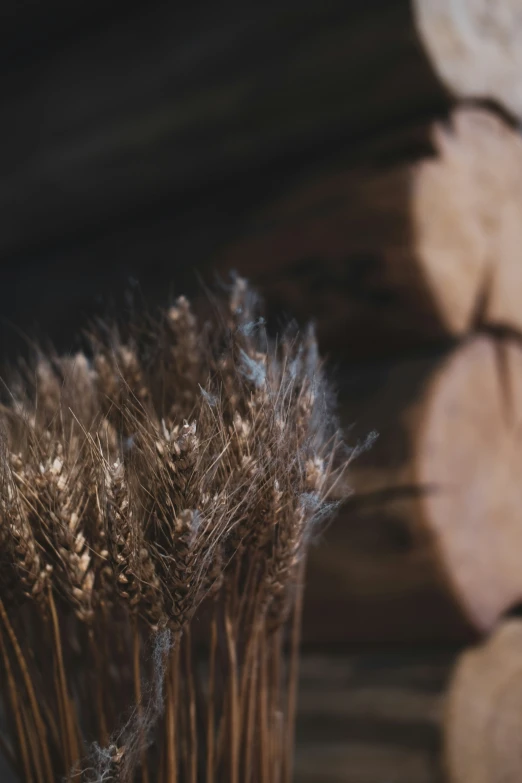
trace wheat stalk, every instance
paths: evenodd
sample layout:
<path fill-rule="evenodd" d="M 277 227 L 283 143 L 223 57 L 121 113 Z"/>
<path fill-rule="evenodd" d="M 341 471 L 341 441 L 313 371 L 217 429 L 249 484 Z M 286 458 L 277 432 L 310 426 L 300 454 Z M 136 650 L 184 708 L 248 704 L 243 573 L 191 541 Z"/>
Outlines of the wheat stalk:
<path fill-rule="evenodd" d="M 292 773 L 301 608 L 307 549 L 321 521 L 332 513 L 348 461 L 330 412 L 330 397 L 312 334 L 285 333 L 276 341 L 268 337 L 255 294 L 237 277 L 227 299 L 214 301 L 212 320 L 201 325 L 184 297 L 158 320 L 133 324 L 125 338 L 115 327 L 93 333 L 87 351 L 72 357 L 39 357 L 31 377 L 16 384 L 9 404 L 0 412 L 1 450 L 0 541 L 1 547 L 0 620 L 2 748 L 16 780 L 46 783 L 64 778 L 71 781 L 289 783 Z"/>

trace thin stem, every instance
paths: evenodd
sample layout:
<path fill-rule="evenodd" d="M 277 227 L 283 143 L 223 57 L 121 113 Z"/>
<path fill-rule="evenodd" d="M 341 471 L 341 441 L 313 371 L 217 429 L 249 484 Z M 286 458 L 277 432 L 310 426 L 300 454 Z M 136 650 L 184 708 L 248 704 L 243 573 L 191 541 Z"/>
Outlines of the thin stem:
<path fill-rule="evenodd" d="M 281 674 L 282 638 L 281 629 L 279 628 L 273 632 L 271 640 L 271 659 L 269 712 L 272 724 L 272 754 L 273 766 L 272 777 L 273 783 L 278 783 L 281 777 L 282 754 L 281 756 L 282 746 L 281 738 L 282 732 L 281 691 Z"/>
<path fill-rule="evenodd" d="M 260 783 L 270 783 L 270 747 L 268 731 L 268 703 L 267 662 L 266 639 L 266 629 L 263 625 L 260 635 L 259 668 L 259 722 L 260 756 Z"/>
<path fill-rule="evenodd" d="M 249 628 L 250 632 L 244 653 L 244 662 L 241 680 L 242 717 L 244 713 L 244 701 L 248 689 L 247 684 L 248 678 L 250 674 L 250 666 L 258 636 L 260 620 L 258 616 L 258 609 L 262 595 L 261 589 L 257 589 L 254 598 L 250 597 L 249 602 L 249 609 L 239 626 L 241 628 Z"/>
<path fill-rule="evenodd" d="M 168 783 L 177 783 L 177 723 L 178 701 L 178 679 L 179 651 L 180 637 L 175 640 L 170 659 L 170 669 L 168 673 L 167 686 L 166 723 L 166 761 L 167 779 Z"/>
<path fill-rule="evenodd" d="M 237 614 L 237 626 L 242 628 L 246 624 L 250 615 L 255 616 L 255 610 L 257 606 L 259 594 L 258 583 L 258 577 L 260 569 L 255 553 L 252 564 L 249 567 L 244 585 L 242 589 L 242 595 L 240 599 Z M 255 599 L 251 600 L 254 593 Z"/>
<path fill-rule="evenodd" d="M 273 771 L 271 781 L 271 783 L 280 783 L 282 772 L 282 756 L 284 731 L 283 714 L 280 710 L 276 710 L 273 716 L 273 750 L 272 765 Z"/>
<path fill-rule="evenodd" d="M 142 716 L 143 712 L 141 682 L 140 655 L 140 642 L 138 622 L 136 617 L 133 617 L 132 622 L 133 644 L 133 670 L 135 701 L 140 728 L 141 760 L 142 783 L 149 783 L 148 764 L 146 743 L 142 725 Z"/>
<path fill-rule="evenodd" d="M 198 751 L 197 736 L 196 703 L 196 698 L 192 665 L 192 656 L 190 628 L 188 627 L 185 633 L 185 655 L 186 677 L 188 696 L 189 724 L 188 727 L 188 744 L 190 748 L 189 755 L 189 779 L 188 783 L 197 783 L 197 749 Z"/>
<path fill-rule="evenodd" d="M 207 716 L 207 747 L 206 770 L 206 783 L 214 783 L 215 749 L 215 686 L 216 664 L 217 638 L 217 602 L 214 600 L 211 624 L 211 631 L 209 661 L 209 678 L 208 693 Z"/>
<path fill-rule="evenodd" d="M 305 564 L 304 559 L 299 567 L 296 586 L 297 592 L 293 610 L 293 618 L 291 632 L 291 642 L 289 668 L 286 717 L 286 744 L 284 756 L 283 783 L 291 783 L 293 774 L 295 729 L 299 668 L 299 651 L 301 635 L 301 624 L 304 590 L 304 581 Z"/>
<path fill-rule="evenodd" d="M 255 717 L 254 710 L 256 703 L 256 692 L 258 657 L 258 649 L 259 635 L 263 627 L 263 621 L 258 615 L 259 603 L 263 592 L 257 588 L 254 598 L 249 600 L 249 609 L 241 625 L 251 629 L 246 645 L 241 682 L 241 717 L 242 723 L 245 727 L 245 780 L 249 781 L 252 771 L 252 754 L 254 741 L 253 734 Z"/>
<path fill-rule="evenodd" d="M 228 677 L 229 693 L 229 722 L 230 760 L 229 779 L 230 783 L 238 783 L 239 737 L 240 728 L 239 717 L 238 681 L 237 662 L 237 654 L 232 621 L 228 604 L 225 610 L 225 626 L 229 667 Z"/>
<path fill-rule="evenodd" d="M 2 600 L 0 598 L 0 615 L 4 624 L 17 659 L 33 713 L 42 749 L 46 776 L 50 783 L 53 783 L 54 779 L 47 741 L 45 726 L 42 719 L 31 678 L 23 655 L 15 633 L 11 625 Z"/>
<path fill-rule="evenodd" d="M 61 640 L 58 618 L 54 601 L 51 590 L 49 590 L 49 604 L 52 622 L 55 645 L 56 659 L 60 694 L 63 706 L 67 745 L 68 749 L 68 769 L 79 759 L 79 749 L 77 741 L 77 736 L 74 725 L 74 717 L 72 705 L 68 692 Z"/>
<path fill-rule="evenodd" d="M 28 783 L 33 783 L 33 779 L 30 765 L 26 738 L 22 720 L 18 698 L 18 694 L 9 658 L 4 641 L 3 633 L 0 630 L 0 648 L 6 671 L 7 681 L 11 705 L 15 721 L 18 740 L 24 773 L 24 780 Z"/>
<path fill-rule="evenodd" d="M 67 738 L 67 729 L 65 713 L 65 709 L 62 696 L 59 676 L 58 665 L 55 657 L 53 660 L 53 668 L 54 688 L 56 696 L 58 716 L 60 731 L 60 743 L 62 751 L 64 768 L 71 769 L 71 760 L 69 756 L 69 748 Z"/>
<path fill-rule="evenodd" d="M 41 754 L 37 736 L 35 736 L 35 728 L 34 723 L 31 719 L 32 717 L 27 708 L 27 704 L 21 703 L 21 710 L 29 746 L 32 752 L 31 756 L 38 783 L 42 783 L 44 781 L 43 772 L 41 764 Z"/>
<path fill-rule="evenodd" d="M 105 604 L 102 604 L 101 609 L 100 625 L 102 650 L 101 651 L 101 660 L 110 661 L 113 654 L 110 643 L 111 637 L 111 625 L 108 608 Z M 116 720 L 115 709 L 112 699 L 105 699 L 103 703 L 103 710 L 105 726 L 113 726 Z M 106 667 L 102 666 L 100 672 L 101 675 L 100 680 L 106 693 L 109 693 L 111 685 L 109 672 Z M 107 730 L 107 740 L 109 741 L 110 734 Z"/>
<path fill-rule="evenodd" d="M 230 689 L 226 689 L 222 698 L 221 711 L 218 728 L 216 742 L 216 762 L 218 763 L 227 764 L 224 760 L 226 757 L 226 751 L 228 724 L 230 693 Z"/>
<path fill-rule="evenodd" d="M 245 722 L 245 756 L 244 777 L 245 783 L 249 783 L 252 777 L 252 762 L 254 742 L 255 717 L 256 699 L 256 692 L 258 668 L 258 631 L 257 626 L 253 634 L 254 640 L 252 646 L 252 651 L 248 668 L 250 672 L 250 676 L 247 681 L 248 693 L 246 700 L 246 714 L 243 719 Z"/>
<path fill-rule="evenodd" d="M 238 551 L 236 555 L 236 566 L 234 572 L 232 583 L 232 589 L 229 593 L 228 596 L 230 612 L 230 616 L 237 620 L 239 616 L 240 599 L 239 594 L 239 584 L 243 559 L 242 552 Z"/>
<path fill-rule="evenodd" d="M 92 628 L 89 631 L 89 641 L 91 648 L 91 652 L 94 660 L 95 676 L 96 700 L 96 704 L 99 732 L 99 742 L 103 748 L 109 743 L 109 734 L 107 726 L 104 703 L 104 698 L 103 675 L 99 651 L 94 636 Z"/>

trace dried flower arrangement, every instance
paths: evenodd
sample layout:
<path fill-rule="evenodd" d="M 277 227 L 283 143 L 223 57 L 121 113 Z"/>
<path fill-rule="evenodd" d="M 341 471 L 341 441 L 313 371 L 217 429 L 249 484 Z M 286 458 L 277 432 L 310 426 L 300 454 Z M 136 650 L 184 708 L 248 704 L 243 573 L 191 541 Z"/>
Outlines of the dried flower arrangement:
<path fill-rule="evenodd" d="M 1 749 L 18 779 L 31 783 L 67 781 L 288 783 L 292 775 L 300 619 L 307 548 L 320 523 L 332 513 L 349 459 L 330 413 L 330 400 L 313 336 L 288 331 L 276 341 L 267 336 L 257 299 L 242 279 L 236 278 L 227 299 L 213 302 L 213 319 L 200 325 L 184 297 L 158 320 L 147 319 L 122 339 L 116 329 L 97 330 L 87 355 L 39 358 L 34 369 L 34 383 L 17 383 L 1 413 L 0 570 Z"/>

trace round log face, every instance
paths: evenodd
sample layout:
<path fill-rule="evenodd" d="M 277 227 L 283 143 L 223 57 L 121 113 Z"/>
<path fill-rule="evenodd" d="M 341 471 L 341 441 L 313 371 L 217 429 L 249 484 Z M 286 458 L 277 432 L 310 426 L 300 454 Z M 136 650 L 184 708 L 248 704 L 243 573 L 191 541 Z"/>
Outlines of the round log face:
<path fill-rule="evenodd" d="M 522 117 L 522 81 L 519 76 L 522 71 L 522 6 L 518 0 L 414 0 L 414 12 L 418 29 L 437 73 L 446 86 L 459 97 L 490 98 L 498 102 L 516 116 Z"/>
<path fill-rule="evenodd" d="M 413 237 L 419 266 L 445 328 L 451 333 L 461 335 L 473 329 L 477 321 L 510 327 L 521 328 L 519 297 L 522 284 L 522 265 L 519 260 L 522 234 L 522 137 L 505 122 L 492 113 L 477 109 L 459 109 L 453 113 L 449 125 L 435 125 L 433 135 L 437 158 L 423 160 L 416 165 L 412 183 L 411 215 Z"/>
<path fill-rule="evenodd" d="M 449 783 L 519 783 L 522 777 L 522 622 L 517 618 L 502 624 L 493 636 L 485 644 L 462 655 L 455 669 L 448 692 L 444 727 L 445 760 Z"/>
<path fill-rule="evenodd" d="M 430 397 L 417 433 L 415 452 L 418 484 L 428 489 L 422 496 L 423 516 L 435 537 L 443 565 L 461 604 L 472 621 L 481 630 L 490 629 L 501 614 L 522 600 L 522 570 L 519 562 L 522 549 L 522 483 L 520 479 L 522 460 L 522 412 L 519 404 L 522 382 L 522 348 L 515 342 L 497 341 L 478 335 L 456 350 L 438 370 L 430 389 Z"/>

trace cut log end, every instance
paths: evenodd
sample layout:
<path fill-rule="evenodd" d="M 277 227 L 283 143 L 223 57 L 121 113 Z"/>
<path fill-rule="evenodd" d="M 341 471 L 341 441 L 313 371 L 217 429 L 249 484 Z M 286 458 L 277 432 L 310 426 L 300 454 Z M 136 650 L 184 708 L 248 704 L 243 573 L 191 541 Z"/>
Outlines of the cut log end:
<path fill-rule="evenodd" d="M 447 88 L 460 98 L 489 98 L 498 102 L 516 116 L 522 117 L 522 84 L 520 77 L 522 66 L 522 17 L 519 0 L 457 0 L 414 0 L 413 7 L 416 26 L 437 74 Z"/>
<path fill-rule="evenodd" d="M 520 307 L 520 292 L 522 288 L 522 266 L 519 255 L 522 238 L 522 137 L 492 113 L 477 109 L 462 109 L 454 112 L 449 126 L 435 125 L 433 135 L 437 158 L 420 162 L 415 168 L 412 183 L 411 214 L 416 256 L 442 322 L 450 333 L 462 334 L 472 329 L 476 322 L 488 323 L 522 329 L 522 311 Z"/>
<path fill-rule="evenodd" d="M 447 698 L 444 732 L 445 763 L 450 783 L 519 783 L 522 778 L 522 622 L 519 618 L 504 622 L 486 643 L 462 655 L 454 671 Z"/>
<path fill-rule="evenodd" d="M 522 548 L 522 483 L 519 478 L 522 462 L 522 411 L 520 403 L 522 387 L 522 349 L 519 344 L 509 341 L 495 341 L 483 335 L 469 340 L 440 366 L 433 378 L 415 446 L 417 477 L 419 485 L 429 489 L 422 495 L 423 518 L 434 535 L 444 568 L 466 612 L 480 630 L 489 630 L 503 612 L 522 601 L 522 571 L 519 565 Z"/>

